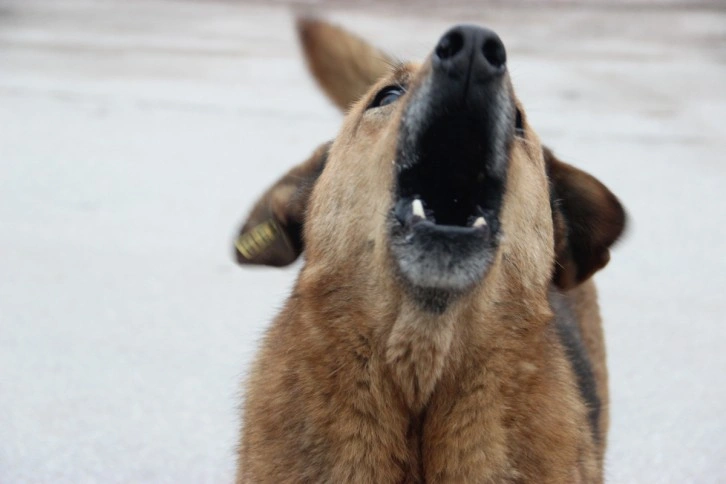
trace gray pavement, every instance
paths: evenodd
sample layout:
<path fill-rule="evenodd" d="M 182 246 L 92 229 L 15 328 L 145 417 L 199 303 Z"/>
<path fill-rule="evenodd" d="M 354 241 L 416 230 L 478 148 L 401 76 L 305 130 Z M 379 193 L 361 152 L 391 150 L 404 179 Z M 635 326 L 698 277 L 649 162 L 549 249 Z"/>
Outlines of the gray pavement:
<path fill-rule="evenodd" d="M 261 333 L 286 296 L 298 268 L 243 270 L 232 264 L 230 244 L 236 226 L 261 190 L 291 164 L 303 160 L 319 142 L 333 137 L 341 119 L 307 77 L 293 38 L 290 9 L 281 3 L 142 0 L 0 0 L 0 483 L 230 482 L 233 475 L 241 381 Z M 598 275 L 611 366 L 612 420 L 606 476 L 613 483 L 726 483 L 725 353 L 726 225 L 726 11 L 722 2 L 676 6 L 595 6 L 502 4 L 456 7 L 372 4 L 363 7 L 344 2 L 326 14 L 403 58 L 423 58 L 446 27 L 461 21 L 483 23 L 498 31 L 507 45 L 515 86 L 539 135 L 565 159 L 595 174 L 617 193 L 630 211 L 632 225 L 606 271 Z M 325 8 L 300 2 L 296 9 Z"/>

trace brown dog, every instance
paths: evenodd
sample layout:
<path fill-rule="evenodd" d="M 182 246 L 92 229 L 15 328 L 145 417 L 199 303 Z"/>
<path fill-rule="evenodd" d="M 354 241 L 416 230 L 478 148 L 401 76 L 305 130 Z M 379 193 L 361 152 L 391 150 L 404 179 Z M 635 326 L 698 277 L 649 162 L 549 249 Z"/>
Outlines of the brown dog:
<path fill-rule="evenodd" d="M 459 25 L 443 35 L 424 64 L 393 64 L 386 55 L 342 30 L 318 21 L 301 21 L 299 27 L 309 65 L 327 94 L 342 108 L 351 104 L 339 135 L 267 191 L 249 217 L 236 244 L 239 263 L 287 265 L 305 251 L 306 259 L 292 294 L 268 332 L 247 383 L 237 482 L 392 483 L 474 482 L 601 483 L 608 420 L 605 354 L 592 274 L 608 264 L 610 248 L 624 229 L 625 213 L 615 196 L 595 178 L 562 162 L 541 145 L 511 87 L 503 43 L 491 30 Z"/>

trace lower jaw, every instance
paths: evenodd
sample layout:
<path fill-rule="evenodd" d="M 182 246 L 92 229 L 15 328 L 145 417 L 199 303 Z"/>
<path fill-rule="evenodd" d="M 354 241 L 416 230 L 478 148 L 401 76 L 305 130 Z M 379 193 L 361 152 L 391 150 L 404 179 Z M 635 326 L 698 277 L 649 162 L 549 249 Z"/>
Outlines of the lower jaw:
<path fill-rule="evenodd" d="M 493 258 L 493 254 L 486 253 L 475 260 L 460 259 L 456 260 L 449 258 L 438 259 L 431 257 L 429 261 L 421 262 L 399 257 L 397 261 L 399 272 L 410 286 L 418 290 L 434 291 L 458 294 L 465 292 L 475 286 L 485 277 L 488 268 Z"/>
<path fill-rule="evenodd" d="M 393 236 L 390 249 L 401 279 L 409 294 L 425 309 L 435 312 L 443 312 L 451 302 L 472 289 L 485 278 L 496 253 L 495 247 L 473 237 L 467 237 L 464 245 L 456 249 L 456 237 L 452 239 L 427 239 L 414 236 L 400 238 Z"/>

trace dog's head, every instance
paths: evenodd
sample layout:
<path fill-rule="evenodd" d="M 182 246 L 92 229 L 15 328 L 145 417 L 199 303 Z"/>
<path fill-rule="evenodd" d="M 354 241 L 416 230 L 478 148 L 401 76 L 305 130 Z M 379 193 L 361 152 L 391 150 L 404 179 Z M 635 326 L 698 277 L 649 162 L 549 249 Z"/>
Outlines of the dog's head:
<path fill-rule="evenodd" d="M 443 311 L 450 301 L 494 286 L 510 291 L 514 287 L 544 292 L 552 282 L 564 289 L 581 283 L 609 261 L 609 249 L 624 229 L 625 213 L 615 196 L 595 178 L 558 160 L 539 140 L 515 94 L 508 74 L 506 48 L 494 31 L 472 26 L 456 26 L 442 36 L 425 62 L 397 64 L 359 38 L 319 21 L 300 21 L 299 28 L 309 66 L 328 95 L 341 107 L 350 107 L 338 136 L 266 192 L 243 228 L 236 245 L 238 262 L 286 265 L 306 250 L 306 271 L 323 279 L 341 275 L 362 289 L 380 283 L 432 311 Z"/>

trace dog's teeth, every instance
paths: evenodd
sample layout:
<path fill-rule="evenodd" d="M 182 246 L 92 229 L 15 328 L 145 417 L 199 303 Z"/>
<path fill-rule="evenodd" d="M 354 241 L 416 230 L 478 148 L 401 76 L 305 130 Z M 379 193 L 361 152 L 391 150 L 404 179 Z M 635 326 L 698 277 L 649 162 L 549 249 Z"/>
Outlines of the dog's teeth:
<path fill-rule="evenodd" d="M 418 199 L 415 199 L 412 204 L 413 215 L 424 219 L 426 218 L 422 202 Z"/>
<path fill-rule="evenodd" d="M 478 227 L 482 227 L 487 225 L 486 220 L 483 218 L 485 217 L 479 217 L 474 221 L 473 226 L 473 227 L 477 228 Z"/>

